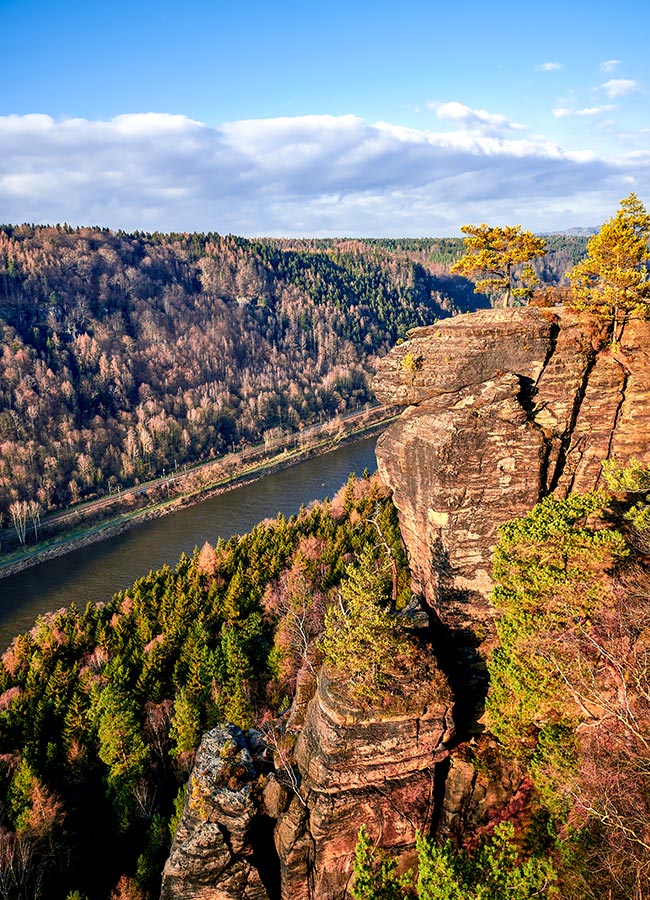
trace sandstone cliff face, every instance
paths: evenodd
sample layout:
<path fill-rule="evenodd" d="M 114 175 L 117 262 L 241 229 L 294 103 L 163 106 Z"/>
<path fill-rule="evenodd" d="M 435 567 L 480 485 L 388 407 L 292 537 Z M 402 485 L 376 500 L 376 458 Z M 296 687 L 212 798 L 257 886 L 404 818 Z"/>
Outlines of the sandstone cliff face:
<path fill-rule="evenodd" d="M 628 322 L 616 353 L 606 348 L 597 353 L 593 327 L 586 317 L 567 309 L 527 309 L 489 310 L 457 317 L 413 332 L 411 340 L 395 348 L 380 364 L 374 389 L 382 402 L 408 404 L 408 410 L 378 439 L 377 456 L 381 475 L 393 491 L 416 585 L 445 627 L 480 642 L 490 635 L 490 560 L 499 525 L 513 517 L 525 514 L 545 493 L 589 490 L 599 484 L 602 460 L 614 456 L 622 460 L 634 455 L 647 462 L 650 407 L 650 322 Z"/>
<path fill-rule="evenodd" d="M 567 309 L 520 309 L 478 311 L 414 331 L 409 341 L 396 347 L 380 364 L 375 385 L 377 397 L 387 404 L 407 404 L 406 412 L 378 439 L 377 462 L 384 481 L 392 488 L 409 557 L 416 592 L 424 596 L 440 626 L 439 657 L 455 691 L 454 720 L 461 738 L 479 733 L 486 681 L 485 658 L 493 640 L 492 612 L 489 604 L 491 557 L 501 523 L 526 513 L 544 494 L 591 490 L 601 483 L 601 460 L 614 457 L 623 462 L 633 456 L 650 464 L 650 322 L 628 321 L 617 349 L 602 346 L 588 317 Z M 474 743 L 452 750 L 438 829 L 441 834 L 459 835 L 496 819 L 500 806 L 517 805 L 530 789 L 520 774 L 497 757 L 489 778 L 473 765 Z"/>
<path fill-rule="evenodd" d="M 416 831 L 430 828 L 435 810 L 434 786 L 437 765 L 448 755 L 444 745 L 452 735 L 452 697 L 445 678 L 430 657 L 396 684 L 390 697 L 378 708 L 362 710 L 350 702 L 343 682 L 324 669 L 320 674 L 317 692 L 309 706 L 306 721 L 296 746 L 295 757 L 301 780 L 300 796 L 294 796 L 286 813 L 280 817 L 276 831 L 276 844 L 282 867 L 282 900 L 338 900 L 346 895 L 360 826 L 365 823 L 371 836 L 399 855 L 408 857 L 413 849 Z"/>
<path fill-rule="evenodd" d="M 490 559 L 501 523 L 525 513 L 546 493 L 590 489 L 600 484 L 602 459 L 615 457 L 623 462 L 633 456 L 650 464 L 650 323 L 630 321 L 615 352 L 600 348 L 588 319 L 567 309 L 486 310 L 419 330 L 381 362 L 376 383 L 376 395 L 387 404 L 406 404 L 407 410 L 381 437 L 376 451 L 381 474 L 393 491 L 411 564 L 415 590 L 423 595 L 438 622 L 440 670 L 432 657 L 405 674 L 391 701 L 372 711 L 353 707 L 343 683 L 324 670 L 316 683 L 306 671 L 287 726 L 300 732 L 290 773 L 276 754 L 277 772 L 259 779 L 263 758 L 238 729 L 219 729 L 204 738 L 190 783 L 183 817 L 165 870 L 162 900 L 236 900 L 338 900 L 346 895 L 359 826 L 366 823 L 372 837 L 410 864 L 416 829 L 454 836 L 525 809 L 531 787 L 515 764 L 499 758 L 497 750 L 489 767 L 475 765 L 477 746 L 486 759 L 485 738 L 477 737 L 449 754 L 448 747 L 455 726 L 466 739 L 478 726 L 484 682 L 484 657 L 492 640 Z M 269 822 L 276 822 L 273 849 Z"/>

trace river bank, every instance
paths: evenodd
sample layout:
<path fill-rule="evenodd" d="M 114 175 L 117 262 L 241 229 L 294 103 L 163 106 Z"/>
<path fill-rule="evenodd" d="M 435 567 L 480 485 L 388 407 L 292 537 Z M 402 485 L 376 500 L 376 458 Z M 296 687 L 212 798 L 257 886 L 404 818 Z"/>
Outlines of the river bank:
<path fill-rule="evenodd" d="M 112 500 L 113 505 L 121 502 L 121 509 L 99 523 L 90 525 L 89 521 L 100 508 L 106 511 L 106 499 L 75 512 L 86 516 L 85 524 L 77 521 L 75 525 L 20 553 L 14 553 L 0 564 L 0 580 L 45 562 L 119 535 L 139 525 L 171 514 L 221 494 L 253 483 L 265 477 L 336 449 L 347 443 L 351 443 L 379 433 L 393 420 L 396 414 L 378 407 L 312 428 L 300 437 L 301 445 L 272 452 L 253 448 L 238 454 L 232 454 L 225 460 L 209 461 L 186 472 L 178 473 L 138 487 Z M 129 508 L 134 501 L 146 504 L 135 509 Z M 168 496 L 164 499 L 156 499 L 165 490 Z M 154 496 L 154 503 L 145 501 Z"/>

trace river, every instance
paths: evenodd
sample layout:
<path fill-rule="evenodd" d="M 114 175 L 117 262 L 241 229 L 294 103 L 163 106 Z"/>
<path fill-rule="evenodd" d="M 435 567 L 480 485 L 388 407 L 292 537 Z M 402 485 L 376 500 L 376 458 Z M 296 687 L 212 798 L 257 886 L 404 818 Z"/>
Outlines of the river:
<path fill-rule="evenodd" d="M 157 569 L 166 564 L 175 565 L 182 552 L 192 553 L 195 546 L 247 532 L 262 519 L 276 516 L 279 511 L 289 517 L 312 500 L 333 496 L 353 470 L 360 476 L 366 467 L 371 472 L 376 469 L 375 451 L 376 435 L 338 449 L 161 518 L 144 523 L 120 535 L 46 562 L 0 581 L 0 653 L 15 635 L 30 628 L 37 615 L 75 603 L 82 606 L 88 601 L 106 601 L 117 591 L 125 588 L 152 569 Z"/>

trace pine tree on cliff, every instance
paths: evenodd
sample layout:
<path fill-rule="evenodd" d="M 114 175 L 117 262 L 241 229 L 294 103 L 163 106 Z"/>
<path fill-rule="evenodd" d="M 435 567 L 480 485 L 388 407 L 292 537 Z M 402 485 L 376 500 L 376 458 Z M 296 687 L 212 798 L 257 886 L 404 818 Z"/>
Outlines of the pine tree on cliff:
<path fill-rule="evenodd" d="M 325 616 L 325 629 L 321 644 L 327 664 L 332 668 L 346 673 L 352 697 L 361 703 L 370 703 L 383 693 L 389 684 L 399 658 L 408 657 L 412 651 L 412 646 L 401 624 L 385 607 L 390 606 L 390 595 L 385 574 L 378 569 L 372 550 L 365 548 L 358 562 L 347 567 L 346 578 L 342 583 L 338 600 L 328 610 Z"/>
<path fill-rule="evenodd" d="M 650 317 L 650 216 L 636 194 L 632 193 L 622 200 L 618 212 L 601 227 L 600 231 L 589 240 L 587 247 L 587 256 L 568 273 L 572 294 L 571 305 L 578 309 L 586 310 L 605 321 L 612 328 L 612 344 L 620 338 L 619 327 L 623 325 L 628 314 Z"/>
<path fill-rule="evenodd" d="M 413 876 L 411 870 L 399 876 L 397 860 L 381 849 L 372 841 L 364 824 L 360 829 L 355 853 L 354 878 L 350 893 L 353 900 L 399 900 L 412 895 Z"/>
<path fill-rule="evenodd" d="M 522 231 L 521 226 L 491 227 L 485 224 L 479 226 L 465 225 L 460 230 L 469 237 L 464 238 L 466 252 L 449 270 L 475 281 L 475 293 L 486 293 L 494 297 L 495 306 L 501 297 L 503 306 L 508 307 L 515 300 L 522 302 L 529 298 L 538 280 L 531 266 L 525 264 L 546 253 L 546 244 L 543 239 L 535 236 L 529 231 Z"/>

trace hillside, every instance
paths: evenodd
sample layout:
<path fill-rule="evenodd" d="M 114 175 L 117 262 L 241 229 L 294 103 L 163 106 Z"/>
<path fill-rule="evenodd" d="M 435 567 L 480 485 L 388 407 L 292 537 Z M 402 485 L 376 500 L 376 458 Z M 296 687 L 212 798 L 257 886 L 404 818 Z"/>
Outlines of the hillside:
<path fill-rule="evenodd" d="M 649 323 L 630 318 L 614 351 L 587 316 L 568 309 L 481 310 L 420 329 L 382 360 L 375 385 L 380 399 L 409 406 L 378 442 L 379 468 L 397 503 L 377 477 L 350 481 L 332 502 L 257 527 L 250 535 L 205 547 L 173 569 L 152 573 L 105 605 L 47 615 L 5 652 L 0 669 L 0 762 L 4 771 L 0 874 L 10 893 L 64 900 L 75 890 L 92 900 L 154 900 L 161 887 L 164 900 L 201 896 L 222 900 L 333 900 L 347 896 L 360 827 L 406 868 L 420 859 L 421 871 L 442 872 L 419 897 L 463 880 L 466 898 L 502 898 L 517 883 L 522 897 L 628 898 L 646 890 L 648 833 L 647 532 L 634 492 L 648 483 Z M 395 866 L 375 848 L 364 856 L 373 898 Z M 603 484 L 601 460 L 612 459 L 615 492 L 592 492 Z M 617 475 L 617 467 L 637 458 L 636 477 Z M 411 897 L 405 883 L 393 881 L 392 898 Z M 432 834 L 444 843 L 422 845 L 417 833 Z"/>
<path fill-rule="evenodd" d="M 89 228 L 24 226 L 0 228 L 0 525 L 11 526 L 8 508 L 14 500 L 35 502 L 37 515 L 241 446 L 272 438 L 358 407 L 373 399 L 370 380 L 378 359 L 412 327 L 487 304 L 466 280 L 448 276 L 447 269 L 461 251 L 461 240 L 314 241 L 248 240 L 214 234 L 127 234 Z M 557 282 L 585 245 L 571 240 L 554 244 L 541 272 L 546 281 Z"/>

